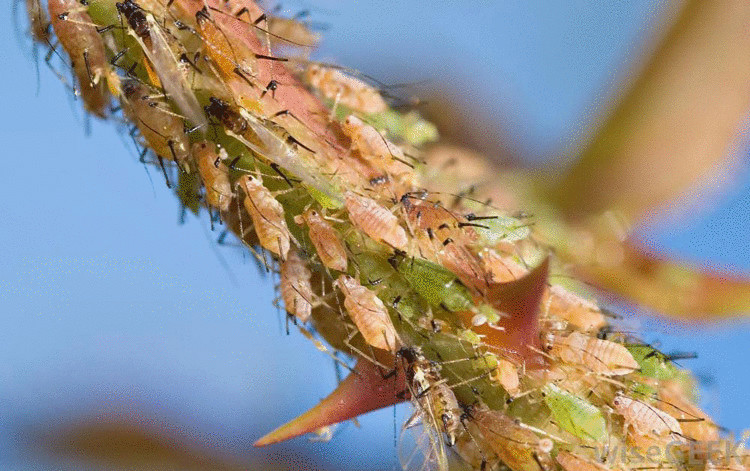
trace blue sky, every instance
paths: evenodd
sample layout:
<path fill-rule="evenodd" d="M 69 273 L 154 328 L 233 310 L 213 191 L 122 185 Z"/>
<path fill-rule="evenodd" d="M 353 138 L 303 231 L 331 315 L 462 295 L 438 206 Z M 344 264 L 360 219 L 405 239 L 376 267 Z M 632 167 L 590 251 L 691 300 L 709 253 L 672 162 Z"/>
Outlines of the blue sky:
<path fill-rule="evenodd" d="M 180 226 L 177 205 L 158 172 L 142 167 L 127 140 L 111 126 L 92 121 L 90 135 L 85 134 L 80 106 L 41 61 L 37 75 L 28 42 L 15 36 L 9 9 L 0 10 L 0 33 L 5 46 L 2 56 L 0 126 L 6 164 L 0 192 L 0 247 L 5 248 L 0 271 L 0 440 L 0 464 L 23 469 L 30 458 L 8 445 L 20 431 L 32 431 L 50 423 L 127 406 L 147 411 L 175 424 L 187 436 L 226 442 L 230 452 L 244 453 L 256 437 L 313 405 L 337 384 L 331 361 L 298 334 L 286 335 L 280 313 L 272 306 L 272 279 L 260 277 L 254 263 L 236 249 L 217 246 L 207 222 L 190 217 Z M 313 19 L 330 25 L 318 57 L 335 60 L 387 82 L 462 79 L 466 96 L 487 104 L 487 114 L 509 124 L 517 146 L 538 162 L 577 136 L 634 61 L 663 3 L 640 0 L 620 3 L 562 2 L 555 6 L 519 2 L 464 2 L 461 11 L 451 2 L 309 2 Z M 745 325 L 695 331 L 646 320 L 650 340 L 660 341 L 665 350 L 697 350 L 700 358 L 684 363 L 703 377 L 705 404 L 722 425 L 736 431 L 750 426 L 750 404 L 742 400 L 750 383 L 750 367 L 739 359 L 747 357 L 750 329 Z M 644 235 L 666 250 L 708 263 L 732 264 L 750 270 L 750 178 L 745 177 L 718 205 L 680 231 Z M 385 470 L 394 467 L 393 414 L 389 409 L 363 418 L 360 429 L 348 424 L 330 445 L 298 442 L 311 455 L 346 458 L 354 468 L 365 469 L 370 462 Z"/>

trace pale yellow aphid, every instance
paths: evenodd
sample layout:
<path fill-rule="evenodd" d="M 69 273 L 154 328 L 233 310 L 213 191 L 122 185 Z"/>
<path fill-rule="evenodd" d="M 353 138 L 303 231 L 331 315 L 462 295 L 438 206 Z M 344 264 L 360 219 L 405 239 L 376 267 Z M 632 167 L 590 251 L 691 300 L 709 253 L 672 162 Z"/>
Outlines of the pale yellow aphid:
<path fill-rule="evenodd" d="M 280 273 L 280 286 L 281 296 L 284 302 L 286 311 L 296 317 L 300 322 L 304 323 L 308 321 L 311 315 L 312 310 L 313 292 L 310 279 L 312 275 L 306 261 L 302 259 L 296 248 L 288 252 L 286 260 L 281 264 Z"/>
<path fill-rule="evenodd" d="M 476 425 L 484 440 L 506 466 L 515 471 L 540 471 L 538 451 L 540 439 L 532 432 L 524 428 L 517 422 L 500 411 L 481 408 L 472 413 L 472 423 Z"/>
<path fill-rule="evenodd" d="M 360 155 L 379 170 L 395 175 L 413 174 L 413 169 L 405 163 L 407 159 L 400 147 L 389 141 L 375 128 L 353 115 L 348 115 L 342 123 L 342 130 L 351 140 L 352 146 L 358 150 Z"/>
<path fill-rule="evenodd" d="M 315 209 L 309 209 L 301 215 L 294 217 L 297 224 L 306 224 L 309 230 L 309 236 L 323 265 L 330 269 L 345 272 L 348 265 L 347 255 L 344 245 L 336 232 L 329 222 Z"/>
<path fill-rule="evenodd" d="M 640 367 L 629 351 L 622 345 L 614 342 L 593 337 L 578 332 L 574 332 L 566 336 L 548 334 L 546 349 L 553 356 L 558 358 L 564 362 L 570 364 L 583 366 L 595 373 L 603 375 L 624 375 L 634 371 Z"/>
<path fill-rule="evenodd" d="M 361 196 L 351 191 L 347 191 L 344 195 L 345 205 L 351 222 L 371 238 L 377 241 L 385 243 L 395 248 L 402 250 L 406 250 L 408 242 L 406 232 L 395 215 L 372 199 L 367 197 Z"/>
<path fill-rule="evenodd" d="M 384 112 L 388 107 L 379 92 L 369 85 L 360 80 L 345 74 L 337 69 L 312 64 L 305 70 L 304 79 L 309 85 L 316 89 L 326 98 L 362 113 L 369 114 Z"/>
<path fill-rule="evenodd" d="M 612 403 L 615 409 L 625 420 L 625 429 L 631 429 L 636 438 L 643 437 L 663 438 L 667 437 L 675 440 L 684 441 L 682 434 L 682 429 L 678 421 L 669 414 L 641 401 L 630 398 L 621 394 L 617 394 Z"/>
<path fill-rule="evenodd" d="M 599 308 L 593 303 L 570 292 L 558 285 L 552 285 L 545 293 L 542 302 L 543 312 L 548 315 L 552 315 L 564 320 L 583 331 L 590 332 L 596 331 L 605 326 L 607 323 Z"/>
<path fill-rule="evenodd" d="M 517 367 L 512 363 L 504 359 L 498 358 L 496 367 L 492 372 L 489 379 L 499 384 L 513 397 L 518 395 L 520 391 L 519 375 Z"/>
<path fill-rule="evenodd" d="M 559 451 L 556 457 L 556 460 L 565 471 L 615 471 L 612 469 L 590 461 L 573 454 L 566 451 Z"/>
<path fill-rule="evenodd" d="M 220 154 L 227 155 L 223 148 L 217 155 L 214 144 L 208 141 L 202 141 L 194 144 L 192 148 L 193 155 L 196 161 L 199 173 L 206 189 L 206 193 L 205 197 L 208 204 L 222 211 L 228 211 L 233 195 L 227 167 L 221 160 Z"/>
<path fill-rule="evenodd" d="M 341 290 L 344 295 L 344 306 L 366 342 L 373 347 L 393 352 L 397 351 L 401 343 L 385 306 L 375 293 L 362 285 L 353 277 L 346 275 L 342 275 L 334 282 L 334 286 Z"/>
<path fill-rule="evenodd" d="M 262 247 L 285 260 L 289 251 L 291 237 L 285 220 L 283 207 L 273 196 L 260 180 L 250 175 L 243 175 L 238 182 L 246 194 L 244 201 L 244 206 L 251 218 Z"/>

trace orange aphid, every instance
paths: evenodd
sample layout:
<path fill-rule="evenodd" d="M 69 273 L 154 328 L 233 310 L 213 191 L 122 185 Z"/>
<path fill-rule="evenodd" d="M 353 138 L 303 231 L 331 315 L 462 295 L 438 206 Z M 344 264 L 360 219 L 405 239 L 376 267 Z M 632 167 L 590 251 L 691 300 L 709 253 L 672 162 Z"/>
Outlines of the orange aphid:
<path fill-rule="evenodd" d="M 368 114 L 383 112 L 387 109 L 387 105 L 378 91 L 362 81 L 333 68 L 312 64 L 305 70 L 304 79 L 308 84 L 319 91 L 326 98 L 342 104 L 354 110 Z"/>
<path fill-rule="evenodd" d="M 609 471 L 612 469 L 590 461 L 568 452 L 564 451 L 559 451 L 556 457 L 556 460 L 565 471 Z"/>
<path fill-rule="evenodd" d="M 142 84 L 135 80 L 128 80 L 123 82 L 122 91 L 123 89 L 122 101 L 124 111 L 136 125 L 145 140 L 158 156 L 183 163 L 189 155 L 189 141 L 184 129 L 184 124 L 182 119 L 171 111 L 165 101 L 151 96 L 148 89 Z"/>
<path fill-rule="evenodd" d="M 375 293 L 362 285 L 353 277 L 346 275 L 342 275 L 334 282 L 334 286 L 338 287 L 344 295 L 344 306 L 365 340 L 370 346 L 396 353 L 401 343 L 385 306 Z"/>
<path fill-rule="evenodd" d="M 214 144 L 208 141 L 203 142 L 195 143 L 192 148 L 194 157 L 197 164 L 199 173 L 203 181 L 206 191 L 205 197 L 208 204 L 223 211 L 228 211 L 233 195 L 229 178 L 228 169 L 216 152 Z"/>
<path fill-rule="evenodd" d="M 579 329 L 586 332 L 596 331 L 605 326 L 607 323 L 599 308 L 595 304 L 568 291 L 558 285 L 552 285 L 545 293 L 542 303 L 543 309 L 543 313 L 547 315 L 553 315 L 568 322 Z"/>
<path fill-rule="evenodd" d="M 287 255 L 287 259 L 281 264 L 280 275 L 280 289 L 282 298 L 284 302 L 286 311 L 296 317 L 301 322 L 307 322 L 311 316 L 313 295 L 311 283 L 311 272 L 305 260 L 303 260 L 297 250 L 290 250 Z"/>
<path fill-rule="evenodd" d="M 514 471 L 539 471 L 539 466 L 537 458 L 539 439 L 534 433 L 520 426 L 515 420 L 499 411 L 481 408 L 472 412 L 472 421 L 477 427 L 485 441 L 505 465 Z"/>
<path fill-rule="evenodd" d="M 523 276 L 529 270 L 524 267 L 507 256 L 501 255 L 493 249 L 483 249 L 479 254 L 480 261 L 485 272 L 493 283 L 501 283 L 510 282 Z"/>
<path fill-rule="evenodd" d="M 232 44 L 227 36 L 216 24 L 211 18 L 209 14 L 204 8 L 196 13 L 196 19 L 199 33 L 204 43 L 206 52 L 218 69 L 218 71 L 224 80 L 230 80 L 238 78 L 238 73 L 245 75 L 251 75 L 254 68 L 254 55 L 250 54 L 242 54 L 242 69 L 238 61 L 238 56 L 235 52 L 235 48 L 240 46 L 236 44 Z"/>
<path fill-rule="evenodd" d="M 598 374 L 607 375 L 624 375 L 634 371 L 640 367 L 629 351 L 622 345 L 614 342 L 593 337 L 577 332 L 573 332 L 567 336 L 548 334 L 546 348 L 549 353 L 566 363 L 583 366 Z"/>
<path fill-rule="evenodd" d="M 516 396 L 520 391 L 520 387 L 518 369 L 514 364 L 509 361 L 499 358 L 497 360 L 497 365 L 490 375 L 491 380 L 499 384 L 512 396 Z"/>
<path fill-rule="evenodd" d="M 655 407 L 640 401 L 618 394 L 614 398 L 612 403 L 616 411 L 623 416 L 626 431 L 631 428 L 632 434 L 636 439 L 644 437 L 659 438 L 670 437 L 675 440 L 684 441 L 680 424 L 676 419 L 667 413 Z"/>
<path fill-rule="evenodd" d="M 260 180 L 250 175 L 243 175 L 238 182 L 245 192 L 244 206 L 251 217 L 259 240 L 262 247 L 278 256 L 284 261 L 290 248 L 291 237 L 285 220 L 283 207 L 273 196 Z"/>
<path fill-rule="evenodd" d="M 295 217 L 295 221 L 300 225 L 304 223 L 308 226 L 310 238 L 324 266 L 330 269 L 336 270 L 341 272 L 346 271 L 348 264 L 347 254 L 343 243 L 334 229 L 316 209 L 309 209 L 301 215 Z"/>
<path fill-rule="evenodd" d="M 405 250 L 408 243 L 408 239 L 404 228 L 400 226 L 398 218 L 385 208 L 380 205 L 374 200 L 370 198 L 358 195 L 351 191 L 347 191 L 344 196 L 346 208 L 351 222 L 371 238 L 377 241 L 385 243 L 393 247 L 401 250 Z"/>
<path fill-rule="evenodd" d="M 48 7 L 52 25 L 60 43 L 70 56 L 73 69 L 77 79 L 81 96 L 88 111 L 100 117 L 104 117 L 109 100 L 109 95 L 102 79 L 108 75 L 108 62 L 106 58 L 103 41 L 90 17 L 83 6 L 77 0 L 48 0 Z"/>
<path fill-rule="evenodd" d="M 342 130 L 351 140 L 353 147 L 357 149 L 362 158 L 369 162 L 378 169 L 395 175 L 412 174 L 413 172 L 412 168 L 406 164 L 406 158 L 400 147 L 390 142 L 379 132 L 372 126 L 363 122 L 362 120 L 353 115 L 348 115 L 342 123 Z"/>

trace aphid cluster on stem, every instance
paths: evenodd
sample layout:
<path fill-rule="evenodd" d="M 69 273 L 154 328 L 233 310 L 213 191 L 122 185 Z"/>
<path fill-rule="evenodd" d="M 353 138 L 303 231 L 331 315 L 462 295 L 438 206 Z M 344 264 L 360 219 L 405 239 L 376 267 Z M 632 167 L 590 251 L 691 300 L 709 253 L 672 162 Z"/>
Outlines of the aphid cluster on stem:
<path fill-rule="evenodd" d="M 424 165 L 422 144 L 436 139 L 434 129 L 414 111 L 398 112 L 377 88 L 343 69 L 308 60 L 310 48 L 319 38 L 307 23 L 269 15 L 250 0 L 48 0 L 48 17 L 38 0 L 26 0 L 33 39 L 67 55 L 66 62 L 85 110 L 98 117 L 127 122 L 147 164 L 158 162 L 168 180 L 177 174 L 180 204 L 198 214 L 202 209 L 256 254 L 265 269 L 277 272 L 283 308 L 320 350 L 330 353 L 322 342 L 359 362 L 355 371 L 332 395 L 335 411 L 326 402 L 276 432 L 265 443 L 319 430 L 373 409 L 411 399 L 416 411 L 404 428 L 423 424 L 422 461 L 406 460 L 404 467 L 429 465 L 445 471 L 456 456 L 477 469 L 545 470 L 615 470 L 593 452 L 599 446 L 662 444 L 667 439 L 683 444 L 718 439 L 718 427 L 691 401 L 691 378 L 654 349 L 622 335 L 598 335 L 615 331 L 597 304 L 549 281 L 549 271 L 562 269 L 513 206 L 488 203 L 467 186 L 448 193 L 437 169 Z M 298 52 L 301 57 L 276 55 L 280 52 Z"/>

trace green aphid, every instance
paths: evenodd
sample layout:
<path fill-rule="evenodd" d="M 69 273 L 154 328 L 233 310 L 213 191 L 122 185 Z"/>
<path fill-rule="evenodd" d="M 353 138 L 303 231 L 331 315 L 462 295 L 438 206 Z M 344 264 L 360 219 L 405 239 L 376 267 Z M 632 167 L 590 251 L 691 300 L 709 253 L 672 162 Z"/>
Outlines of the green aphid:
<path fill-rule="evenodd" d="M 399 260 L 391 259 L 394 266 L 404 277 L 414 290 L 431 305 L 442 307 L 449 311 L 456 312 L 469 310 L 473 305 L 472 299 L 468 290 L 456 277 L 452 272 L 436 264 L 420 258 L 403 258 Z"/>
<path fill-rule="evenodd" d="M 475 230 L 486 246 L 493 246 L 502 241 L 509 242 L 514 242 L 525 239 L 530 235 L 530 228 L 517 219 L 502 215 L 497 215 L 494 217 L 476 221 Z"/>
<path fill-rule="evenodd" d="M 545 403 L 550 410 L 554 419 L 558 426 L 583 440 L 594 442 L 604 442 L 606 435 L 606 423 L 601 411 L 591 403 L 564 390 L 553 384 L 549 383 L 542 388 Z"/>
<path fill-rule="evenodd" d="M 674 379 L 679 375 L 679 370 L 671 361 L 667 359 L 666 355 L 650 346 L 646 345 L 628 345 L 626 347 L 640 367 L 640 373 L 645 376 L 659 380 L 667 380 Z"/>

